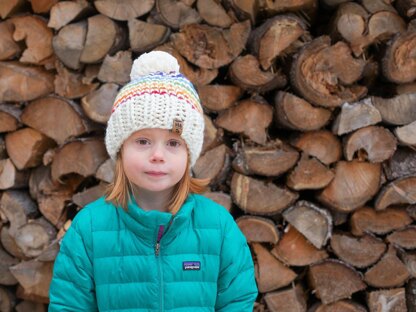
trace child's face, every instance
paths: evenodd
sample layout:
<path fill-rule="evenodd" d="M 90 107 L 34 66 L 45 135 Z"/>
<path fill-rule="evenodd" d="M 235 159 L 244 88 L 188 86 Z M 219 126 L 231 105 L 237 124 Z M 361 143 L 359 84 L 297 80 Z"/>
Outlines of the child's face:
<path fill-rule="evenodd" d="M 155 192 L 169 191 L 178 183 L 185 173 L 187 161 L 187 150 L 185 141 L 177 134 L 165 129 L 143 129 L 134 133 L 123 143 L 122 150 L 122 162 L 125 174 L 130 181 L 140 190 Z"/>

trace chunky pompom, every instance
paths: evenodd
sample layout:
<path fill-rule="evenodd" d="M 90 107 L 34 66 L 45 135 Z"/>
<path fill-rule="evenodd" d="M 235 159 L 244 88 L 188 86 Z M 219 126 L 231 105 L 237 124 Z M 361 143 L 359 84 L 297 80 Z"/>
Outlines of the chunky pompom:
<path fill-rule="evenodd" d="M 130 75 L 132 81 L 146 75 L 157 72 L 162 72 L 166 73 L 175 72 L 179 72 L 179 65 L 175 57 L 166 52 L 160 51 L 154 51 L 142 54 L 141 56 L 134 61 Z"/>

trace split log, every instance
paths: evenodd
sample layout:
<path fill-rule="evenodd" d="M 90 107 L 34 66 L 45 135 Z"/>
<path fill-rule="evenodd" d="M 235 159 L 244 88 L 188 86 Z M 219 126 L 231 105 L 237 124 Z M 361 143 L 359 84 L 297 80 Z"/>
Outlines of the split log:
<path fill-rule="evenodd" d="M 381 259 L 381 260 L 372 267 L 365 272 L 364 278 L 367 284 L 374 287 L 384 288 L 388 288 L 397 287 L 403 285 L 405 281 L 409 278 L 409 274 L 406 267 L 400 260 L 397 256 L 395 248 L 390 244 L 388 251 Z"/>
<path fill-rule="evenodd" d="M 240 148 L 237 149 L 237 154 L 232 163 L 234 170 L 245 175 L 256 175 L 269 176 L 271 177 L 280 175 L 286 172 L 294 166 L 298 160 L 299 154 L 296 150 L 279 140 L 273 140 L 275 141 L 270 141 L 264 146 L 248 146 L 244 145 Z"/>
<path fill-rule="evenodd" d="M 95 175 L 96 178 L 100 180 L 105 182 L 110 183 L 113 181 L 114 177 L 114 162 L 109 158 L 99 166 Z"/>
<path fill-rule="evenodd" d="M 180 72 L 185 76 L 197 87 L 209 84 L 213 80 L 217 77 L 218 73 L 218 69 L 209 69 L 201 68 L 194 66 L 190 65 L 182 55 L 178 52 L 174 46 L 174 45 L 171 41 L 158 47 L 153 50 L 165 51 L 173 55 L 177 59 L 180 66 Z"/>
<path fill-rule="evenodd" d="M 225 181 L 230 165 L 230 158 L 231 152 L 225 144 L 220 145 L 208 151 L 197 160 L 192 170 L 194 173 L 196 178 L 203 179 L 209 179 L 211 185 L 216 185 L 221 183 Z"/>
<path fill-rule="evenodd" d="M 352 161 L 357 152 L 357 158 L 362 161 L 367 160 L 373 163 L 377 163 L 382 162 L 392 157 L 396 149 L 397 141 L 391 132 L 385 128 L 381 127 L 370 126 L 360 129 L 351 134 L 346 140 L 344 144 L 344 155 L 347 160 Z"/>
<path fill-rule="evenodd" d="M 0 60 L 10 60 L 16 57 L 21 54 L 22 50 L 19 44 L 14 41 L 13 37 L 13 33 L 14 29 L 13 25 L 9 19 L 0 23 Z"/>
<path fill-rule="evenodd" d="M 299 1 L 266 1 L 261 4 L 264 11 L 269 15 L 274 15 L 281 12 L 301 12 L 305 19 L 310 20 L 314 18 L 316 11 L 318 7 L 318 1 L 314 0 L 301 0 Z"/>
<path fill-rule="evenodd" d="M 32 170 L 29 181 L 29 188 L 31 196 L 37 201 L 39 209 L 45 218 L 58 228 L 61 228 L 66 219 L 66 203 L 71 199 L 72 195 L 81 182 L 81 178 L 75 179 L 67 180 L 65 184 L 61 184 L 57 182 L 53 182 L 51 176 L 51 170 L 50 166 L 44 167 L 45 166 L 40 166 Z"/>
<path fill-rule="evenodd" d="M 267 139 L 266 129 L 272 122 L 273 109 L 263 98 L 257 97 L 259 98 L 247 99 L 240 102 L 236 105 L 226 110 L 220 112 L 215 122 L 216 126 L 220 127 L 235 133 L 242 133 L 247 136 L 253 141 L 259 144 L 265 144 Z"/>
<path fill-rule="evenodd" d="M 26 16 L 22 16 L 14 17 L 10 20 L 13 24 L 15 28 L 13 35 L 13 39 L 17 42 L 24 40 L 27 49 L 23 51 L 19 61 L 23 63 L 38 64 L 42 64 L 42 62 L 51 57 L 53 53 L 52 42 L 53 33 L 51 29 L 47 27 L 47 23 L 39 17 L 28 15 Z"/>
<path fill-rule="evenodd" d="M 229 194 L 222 192 L 212 192 L 208 191 L 210 192 L 205 192 L 203 195 L 207 197 L 226 208 L 229 212 L 231 210 L 232 202 L 231 196 Z"/>
<path fill-rule="evenodd" d="M 367 207 L 363 207 L 353 213 L 350 219 L 351 227 L 351 231 L 353 235 L 362 236 L 365 232 L 378 234 L 381 235 L 391 232 L 398 229 L 401 229 L 412 223 L 412 220 L 406 211 L 406 210 L 398 208 L 388 208 L 382 211 L 378 211 L 378 212 L 371 208 Z"/>
<path fill-rule="evenodd" d="M 388 180 L 395 180 L 395 179 L 407 176 L 416 176 L 416 155 L 415 151 L 409 148 L 403 147 L 399 147 L 393 155 L 389 160 L 383 163 L 384 174 L 385 173 Z"/>
<path fill-rule="evenodd" d="M 91 176 L 95 174 L 98 168 L 108 157 L 103 141 L 100 139 L 88 139 L 90 140 L 76 141 L 72 142 L 65 145 L 57 151 L 51 166 L 51 175 L 53 181 L 62 181 L 66 175 L 73 174 L 77 174 L 83 177 Z"/>
<path fill-rule="evenodd" d="M 320 107 L 315 107 L 303 99 L 292 94 L 280 90 L 276 95 L 274 100 L 275 106 L 275 112 L 274 116 L 278 124 L 283 127 L 294 130 L 309 131 L 317 130 L 323 127 L 328 123 L 331 116 L 331 111 Z"/>
<path fill-rule="evenodd" d="M 60 145 L 69 139 L 86 133 L 92 131 L 94 128 L 91 122 L 85 118 L 79 106 L 73 102 L 60 97 L 48 97 L 36 100 L 30 103 L 23 111 L 21 118 L 22 122 L 28 126 L 39 131 L 40 132 L 53 139 Z"/>
<path fill-rule="evenodd" d="M 186 25 L 191 24 L 197 25 L 201 20 L 198 11 L 182 1 L 162 0 L 156 0 L 156 6 L 159 16 L 163 23 L 175 29 L 181 28 Z"/>
<path fill-rule="evenodd" d="M 325 189 L 317 196 L 318 200 L 336 210 L 342 212 L 351 212 L 362 206 L 374 196 L 379 189 L 381 177 L 381 165 L 377 163 L 373 164 L 365 162 L 351 161 L 352 162 L 340 161 L 336 164 L 335 171 L 335 177 Z"/>
<path fill-rule="evenodd" d="M 416 147 L 416 135 L 415 137 L 416 129 L 416 121 L 413 122 L 407 125 L 394 129 L 394 133 L 401 144 L 407 145 L 411 147 Z"/>
<path fill-rule="evenodd" d="M 53 82 L 54 78 L 53 74 L 39 67 L 30 66 L 25 66 L 19 63 L 12 61 L 14 62 L 0 62 L 0 102 L 8 101 L 13 102 L 30 101 L 40 97 L 45 96 L 54 91 L 54 87 Z"/>
<path fill-rule="evenodd" d="M 277 89 L 283 88 L 287 82 L 286 76 L 278 71 L 270 71 L 272 70 L 265 71 L 261 69 L 258 59 L 252 55 L 248 54 L 246 55 L 237 57 L 231 64 L 229 67 L 229 75 L 232 82 L 243 89 L 249 91 L 257 93 L 262 93 Z"/>
<path fill-rule="evenodd" d="M 290 284 L 297 276 L 295 272 L 288 268 L 284 265 L 278 260 L 265 248 L 261 244 L 257 243 L 253 243 L 252 246 L 257 259 L 256 271 L 256 278 L 259 291 L 263 293 L 284 287 Z"/>
<path fill-rule="evenodd" d="M 30 1 L 32 9 L 36 13 L 49 13 L 49 12 L 51 9 L 59 0 L 32 0 Z"/>
<path fill-rule="evenodd" d="M 204 125 L 205 123 L 204 132 L 204 137 L 202 149 L 201 154 L 203 154 L 207 151 L 223 143 L 223 139 L 224 133 L 223 129 L 219 128 L 219 129 L 215 127 L 213 122 L 211 118 L 208 116 L 204 114 Z"/>
<path fill-rule="evenodd" d="M 35 167 L 41 164 L 43 155 L 48 149 L 53 147 L 56 145 L 54 141 L 36 130 L 29 128 L 24 128 L 17 131 L 7 134 L 5 139 L 6 147 L 9 156 L 18 170 L 21 170 Z"/>
<path fill-rule="evenodd" d="M 0 104 L 0 133 L 3 132 L 11 132 L 17 130 L 17 129 L 20 125 L 20 121 L 21 109 L 16 106 L 8 104 Z"/>
<path fill-rule="evenodd" d="M 76 99 L 82 97 L 86 95 L 97 88 L 99 84 L 97 83 L 83 83 L 83 75 L 72 71 L 67 69 L 61 62 L 58 61 L 54 64 L 58 74 L 55 77 L 54 83 L 55 89 L 55 93 L 63 97 L 70 99 Z"/>
<path fill-rule="evenodd" d="M 263 70 L 269 69 L 273 64 L 276 58 L 293 53 L 307 41 L 310 41 L 309 35 L 307 31 L 307 27 L 304 21 L 296 16 L 289 14 L 275 16 L 270 19 L 251 32 L 249 40 L 249 45 L 253 54 L 257 56 L 260 64 Z"/>
<path fill-rule="evenodd" d="M 352 294 L 358 291 L 364 290 L 366 286 L 360 274 L 352 268 L 339 261 L 333 260 L 324 260 L 323 262 L 311 265 L 308 272 L 309 283 L 314 290 L 317 297 L 325 304 L 329 304 L 342 299 L 350 298 Z"/>
<path fill-rule="evenodd" d="M 395 6 L 398 11 L 399 11 L 401 15 L 407 18 L 411 18 L 415 16 L 416 12 L 416 4 L 414 0 L 398 0 L 395 2 Z"/>
<path fill-rule="evenodd" d="M 87 34 L 85 40 L 84 47 L 80 56 L 80 61 L 83 63 L 94 63 L 102 61 L 107 54 L 112 54 L 116 51 L 120 50 L 124 45 L 126 35 L 121 27 L 109 18 L 103 15 L 96 15 L 88 18 Z"/>
<path fill-rule="evenodd" d="M 96 79 L 98 78 L 98 74 L 101 66 L 98 64 L 89 64 L 85 65 L 84 75 L 82 78 L 82 82 L 85 83 L 91 83 Z"/>
<path fill-rule="evenodd" d="M 386 185 L 378 195 L 375 204 L 375 210 L 382 210 L 392 205 L 409 204 L 416 204 L 416 177 L 406 177 L 404 178 L 400 178 Z"/>
<path fill-rule="evenodd" d="M 231 107 L 239 100 L 243 93 L 243 90 L 237 86 L 231 85 L 216 85 L 207 85 L 198 87 L 198 93 L 202 104 L 204 108 L 210 111 L 216 111 L 216 112 L 227 109 Z"/>
<path fill-rule="evenodd" d="M 42 262 L 34 260 L 22 262 L 14 266 L 10 267 L 10 270 L 15 277 L 19 282 L 20 285 L 24 288 L 26 295 L 30 295 L 35 296 L 41 301 L 39 302 L 48 303 L 49 301 L 48 296 L 50 283 L 52 276 L 53 262 Z"/>
<path fill-rule="evenodd" d="M 24 0 L 6 0 L 0 2 L 0 17 L 3 19 L 26 9 L 27 2 Z"/>
<path fill-rule="evenodd" d="M 99 65 L 95 65 L 94 70 L 94 77 L 91 77 L 91 79 L 97 78 L 103 82 L 113 82 L 122 85 L 130 81 L 130 73 L 132 66 L 132 51 L 118 51 L 112 56 L 106 55 L 103 61 L 99 66 L 99 71 L 96 69 Z M 89 65 L 90 69 L 94 65 Z M 82 79 L 85 80 L 85 78 Z"/>
<path fill-rule="evenodd" d="M 272 183 L 267 184 L 263 181 L 256 179 L 254 179 L 234 172 L 231 182 L 231 195 L 235 203 L 245 212 L 257 215 L 275 215 L 295 202 L 298 197 L 297 193 L 290 192 L 289 190 L 279 187 Z"/>
<path fill-rule="evenodd" d="M 304 133 L 300 135 L 291 141 L 292 145 L 301 150 L 306 154 L 316 157 L 318 160 L 327 165 L 329 165 L 340 160 L 342 155 L 342 151 L 341 144 L 338 138 L 330 132 L 326 130 L 321 130 L 319 131 L 313 131 Z"/>
<path fill-rule="evenodd" d="M 366 48 L 372 44 L 386 41 L 396 34 L 405 31 L 406 25 L 403 19 L 393 10 L 366 10 L 358 4 L 354 3 L 345 3 L 339 7 L 336 15 L 334 19 L 334 27 L 341 37 L 349 43 L 353 52 L 356 57 L 360 56 L 366 49 Z M 372 13 L 370 17 L 367 12 Z M 363 6 L 369 2 L 365 3 L 363 1 Z M 372 0 L 373 4 L 377 1 Z"/>
<path fill-rule="evenodd" d="M 396 35 L 393 39 L 388 48 L 382 61 L 383 64 L 382 69 L 383 75 L 389 80 L 398 84 L 402 83 L 413 82 L 416 78 L 416 64 L 412 60 L 414 57 L 413 53 L 416 42 L 416 31 L 408 30 L 408 31 Z"/>
<path fill-rule="evenodd" d="M 28 220 L 37 216 L 39 212 L 36 205 L 27 193 L 23 191 L 10 190 L 3 193 L 0 203 L 0 210 L 2 214 L 5 218 L 4 221 L 9 221 L 10 225 L 9 234 L 14 238 L 20 228 L 28 222 Z"/>
<path fill-rule="evenodd" d="M 10 267 L 17 264 L 19 261 L 15 258 L 8 254 L 0 245 L 0 285 L 14 285 L 18 282 L 17 281 L 10 271 L 9 268 Z M 0 300 L 0 304 L 2 302 L 1 298 Z M 0 311 L 4 311 L 1 308 L 0 309 Z"/>
<path fill-rule="evenodd" d="M 93 2 L 95 7 L 101 14 L 104 14 L 110 18 L 121 21 L 127 21 L 144 15 L 151 11 L 155 4 L 155 0 L 136 1 L 132 0 L 122 1 L 117 2 L 110 0 L 98 0 Z"/>
<path fill-rule="evenodd" d="M 130 19 L 128 22 L 129 34 L 129 41 L 131 49 L 135 52 L 140 53 L 151 50 L 152 49 L 168 40 L 171 34 L 170 28 L 165 26 L 151 23 L 147 23 L 143 21 L 134 19 Z"/>
<path fill-rule="evenodd" d="M 332 181 L 335 176 L 333 172 L 314 157 L 310 157 L 306 154 L 302 152 L 302 155 L 296 166 L 292 171 L 287 177 L 287 186 L 297 191 L 301 190 L 310 189 L 321 189 L 325 187 Z"/>
<path fill-rule="evenodd" d="M 49 245 L 42 251 L 40 255 L 35 258 L 36 260 L 44 262 L 52 261 L 56 261 L 55 260 L 59 252 L 60 246 L 60 241 L 58 237 L 57 238 L 57 234 L 55 231 L 55 237 Z"/>
<path fill-rule="evenodd" d="M 316 248 L 320 249 L 325 246 L 332 233 L 332 217 L 328 211 L 310 202 L 302 200 L 297 202 L 296 204 L 283 212 L 284 219 L 288 222 L 307 238 Z"/>
<path fill-rule="evenodd" d="M 230 28 L 225 30 L 212 27 L 205 25 L 186 25 L 182 27 L 179 33 L 172 34 L 171 39 L 176 49 L 190 62 L 202 68 L 210 69 L 219 68 L 232 62 L 242 51 L 247 41 L 251 29 L 249 20 L 244 22 L 233 24 Z M 201 41 L 199 38 L 205 38 Z"/>
<path fill-rule="evenodd" d="M 81 192 L 75 193 L 72 197 L 72 202 L 78 206 L 79 207 L 83 207 L 92 202 L 103 196 L 104 196 L 106 189 L 107 184 L 101 183 L 97 185 L 89 188 Z"/>
<path fill-rule="evenodd" d="M 416 98 L 416 93 L 406 93 L 387 99 L 379 97 L 372 97 L 371 100 L 374 106 L 380 112 L 383 122 L 394 125 L 405 125 L 410 123 L 416 120 L 416 105 L 414 105 Z"/>
<path fill-rule="evenodd" d="M 16 244 L 22 251 L 27 258 L 39 256 L 49 245 L 56 236 L 56 228 L 42 217 L 35 220 L 31 220 L 26 224 L 20 227 L 16 233 L 15 238 Z"/>
<path fill-rule="evenodd" d="M 19 188 L 26 187 L 28 182 L 29 174 L 27 171 L 18 171 L 10 159 L 2 159 L 0 162 L 0 190 L 4 190 L 14 188 Z"/>
<path fill-rule="evenodd" d="M 87 34 L 87 22 L 85 20 L 75 23 L 69 24 L 61 28 L 57 34 L 53 37 L 52 41 L 52 45 L 54 50 L 54 54 L 58 57 L 60 61 L 68 67 L 72 69 L 77 70 L 81 68 L 81 64 L 80 60 Z"/>
<path fill-rule="evenodd" d="M 362 4 L 365 9 L 371 13 L 375 13 L 381 11 L 397 12 L 396 11 L 394 7 L 393 7 L 391 3 L 393 1 L 389 0 L 385 1 L 386 0 L 361 0 Z"/>
<path fill-rule="evenodd" d="M 306 266 L 320 261 L 329 257 L 325 250 L 320 250 L 307 241 L 307 240 L 295 227 L 288 225 L 285 230 L 281 238 L 271 251 L 273 255 L 287 266 Z"/>
<path fill-rule="evenodd" d="M 249 1 L 224 0 L 223 3 L 225 7 L 233 13 L 238 20 L 244 20 L 249 19 L 253 25 L 256 23 L 257 16 L 261 8 L 258 2 L 259 1 L 247 0 Z"/>
<path fill-rule="evenodd" d="M 15 239 L 11 235 L 9 231 L 10 230 L 10 226 L 4 226 L 1 230 L 1 243 L 6 252 L 11 255 L 17 259 L 26 260 L 30 259 L 28 258 L 27 258 L 23 252 L 16 243 Z"/>
<path fill-rule="evenodd" d="M 294 312 L 292 311 L 301 312 L 306 312 L 307 305 L 306 302 L 307 298 L 305 293 L 301 285 L 299 284 L 286 290 L 271 292 L 267 293 L 264 297 L 264 301 L 265 301 L 270 312 Z"/>
<path fill-rule="evenodd" d="M 74 1 L 60 1 L 53 5 L 50 11 L 50 16 L 48 24 L 48 27 L 57 30 L 68 24 L 79 20 L 85 17 L 93 12 L 92 6 L 85 0 L 78 0 Z M 95 1 L 95 5 L 97 6 L 97 3 L 101 1 Z"/>
<path fill-rule="evenodd" d="M 114 83 L 105 83 L 97 90 L 92 91 L 87 95 L 81 99 L 81 105 L 86 116 L 87 116 L 92 120 L 98 123 L 102 124 L 106 124 L 110 117 L 114 101 L 116 97 L 119 90 L 119 86 Z"/>
<path fill-rule="evenodd" d="M 344 103 L 332 126 L 332 130 L 334 134 L 341 135 L 367 126 L 376 124 L 382 121 L 382 116 L 376 107 L 375 108 L 371 99 L 368 98 L 356 103 L 348 104 L 350 103 Z"/>
<path fill-rule="evenodd" d="M 321 304 L 315 308 L 311 309 L 313 310 L 308 310 L 308 312 L 366 312 L 367 310 L 361 305 L 349 300 L 341 300 L 333 303 L 327 304 Z"/>
<path fill-rule="evenodd" d="M 3 160 L 7 158 L 5 144 L 4 140 L 0 135 L 0 169 L 1 167 L 0 173 L 0 177 L 1 177 L 1 173 L 3 170 L 3 166 L 1 164 L 1 160 Z M 1 181 L 1 178 L 0 179 Z"/>
<path fill-rule="evenodd" d="M 386 240 L 391 243 L 392 243 L 396 246 L 398 246 L 405 249 L 416 249 L 416 227 L 412 226 L 410 226 L 402 230 L 398 230 L 387 236 Z"/>
<path fill-rule="evenodd" d="M 367 297 L 367 301 L 369 308 L 369 312 L 389 311 L 394 312 L 407 311 L 405 293 L 405 288 L 398 288 L 394 289 L 375 291 L 370 292 Z"/>
<path fill-rule="evenodd" d="M 377 262 L 386 251 L 386 246 L 382 240 L 367 234 L 361 237 L 356 237 L 343 233 L 334 233 L 331 238 L 331 248 L 338 258 L 351 265 L 358 268 L 365 268 Z"/>
<path fill-rule="evenodd" d="M 237 224 L 249 243 L 255 242 L 260 243 L 269 243 L 274 245 L 278 242 L 279 238 L 279 234 L 277 230 L 276 226 L 271 220 L 264 218 L 252 216 L 242 216 L 236 220 Z"/>
<path fill-rule="evenodd" d="M 361 76 L 365 65 L 365 61 L 353 58 L 347 44 L 341 41 L 332 46 L 330 44 L 330 38 L 326 36 L 322 36 L 315 39 L 310 43 L 304 46 L 295 59 L 292 65 L 291 72 L 291 78 L 292 86 L 307 100 L 317 105 L 327 107 L 337 107 L 346 102 L 355 102 L 367 93 L 366 87 L 354 84 Z"/>
<path fill-rule="evenodd" d="M 231 26 L 233 22 L 233 20 L 227 13 L 224 8 L 221 4 L 222 3 L 215 0 L 197 0 L 196 6 L 201 18 L 205 21 L 212 26 L 217 26 L 223 28 L 227 28 Z"/>
<path fill-rule="evenodd" d="M 15 304 L 15 297 L 13 293 L 8 289 L 4 287 L 0 287 L 0 311 L 9 312 L 13 311 L 13 307 Z"/>

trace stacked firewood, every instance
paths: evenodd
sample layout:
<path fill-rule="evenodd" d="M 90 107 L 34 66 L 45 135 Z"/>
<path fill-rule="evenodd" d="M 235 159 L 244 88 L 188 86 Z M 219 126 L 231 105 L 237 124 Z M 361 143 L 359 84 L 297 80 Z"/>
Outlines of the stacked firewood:
<path fill-rule="evenodd" d="M 76 212 L 89 202 L 101 196 L 113 176 L 113 169 L 103 143 L 104 131 L 116 93 L 128 80 L 133 59 L 144 52 L 156 49 L 170 52 L 179 60 L 182 72 L 196 85 L 204 107 L 206 125 L 203 152 L 194 169 L 195 177 L 212 178 L 208 195 L 229 209 L 249 242 L 256 268 L 256 280 L 260 291 L 254 311 L 352 311 L 416 311 L 416 19 L 416 0 L 298 0 L 278 1 L 256 0 L 73 0 L 0 0 L 0 311 L 45 311 L 53 264 L 62 238 Z"/>

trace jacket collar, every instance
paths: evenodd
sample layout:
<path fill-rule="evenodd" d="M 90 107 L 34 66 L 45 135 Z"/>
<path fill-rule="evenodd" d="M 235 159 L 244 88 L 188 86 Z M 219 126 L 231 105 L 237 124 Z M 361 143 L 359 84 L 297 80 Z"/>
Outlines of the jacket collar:
<path fill-rule="evenodd" d="M 154 210 L 146 211 L 139 207 L 135 201 L 131 200 L 128 204 L 128 210 L 126 211 L 120 207 L 118 207 L 120 217 L 121 217 L 125 224 L 126 228 L 141 238 L 142 240 L 151 245 L 155 245 L 157 240 L 160 225 L 164 226 L 164 231 L 161 240 L 161 244 L 166 244 L 173 240 L 178 235 L 181 230 L 189 224 L 194 207 L 195 201 L 194 197 L 190 194 L 178 212 L 174 215 L 169 212 L 163 212 Z"/>

